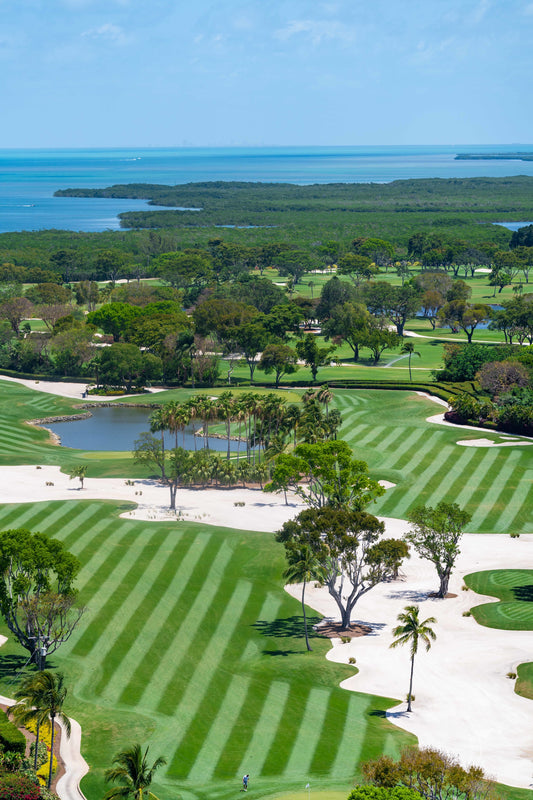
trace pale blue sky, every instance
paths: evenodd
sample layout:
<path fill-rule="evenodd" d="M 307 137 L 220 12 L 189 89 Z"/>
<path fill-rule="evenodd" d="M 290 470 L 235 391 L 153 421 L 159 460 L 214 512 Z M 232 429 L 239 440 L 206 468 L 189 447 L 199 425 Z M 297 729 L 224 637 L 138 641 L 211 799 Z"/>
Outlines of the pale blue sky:
<path fill-rule="evenodd" d="M 192 145 L 316 145 L 502 143 L 533 141 L 533 106 L 531 96 L 533 70 L 533 0 L 231 0 L 0 0 L 0 147 L 169 146 Z"/>

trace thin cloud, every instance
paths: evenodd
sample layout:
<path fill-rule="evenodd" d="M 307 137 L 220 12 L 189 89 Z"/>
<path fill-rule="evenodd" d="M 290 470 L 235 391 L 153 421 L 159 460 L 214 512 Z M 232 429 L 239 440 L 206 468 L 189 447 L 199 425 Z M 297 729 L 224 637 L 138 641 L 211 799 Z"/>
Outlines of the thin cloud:
<path fill-rule="evenodd" d="M 319 45 L 326 41 L 331 41 L 336 40 L 345 43 L 352 43 L 356 38 L 356 32 L 337 21 L 305 19 L 307 20 L 294 20 L 290 22 L 283 28 L 276 30 L 274 36 L 281 41 L 287 41 L 295 36 L 299 36 L 309 39 L 313 45 Z"/>
<path fill-rule="evenodd" d="M 127 36 L 122 28 L 112 23 L 106 23 L 96 28 L 93 28 L 83 32 L 81 36 L 86 38 L 101 39 L 120 45 L 127 43 Z"/>

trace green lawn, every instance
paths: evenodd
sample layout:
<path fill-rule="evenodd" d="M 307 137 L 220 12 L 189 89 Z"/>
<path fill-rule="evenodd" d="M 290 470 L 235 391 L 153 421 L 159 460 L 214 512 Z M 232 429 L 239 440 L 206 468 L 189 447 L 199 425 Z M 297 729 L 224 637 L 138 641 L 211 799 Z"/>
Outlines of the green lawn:
<path fill-rule="evenodd" d="M 382 712 L 395 701 L 342 691 L 337 685 L 352 669 L 325 661 L 328 643 L 315 637 L 312 654 L 306 654 L 301 636 L 301 607 L 282 590 L 282 550 L 270 534 L 250 533 L 186 523 L 146 523 L 117 519 L 118 503 L 79 501 L 0 506 L 0 529 L 22 526 L 56 535 L 83 563 L 78 586 L 88 610 L 79 629 L 51 662 L 65 670 L 71 689 L 68 711 L 81 722 L 84 731 L 83 750 L 92 768 L 82 787 L 90 800 L 102 797 L 102 775 L 114 752 L 135 739 L 150 745 L 152 755 L 165 754 L 169 762 L 154 788 L 161 797 L 226 798 L 239 789 L 242 773 L 249 771 L 258 796 L 300 793 L 309 780 L 314 788 L 348 793 L 359 761 L 386 752 L 396 756 L 401 746 L 413 738 L 387 724 Z M 355 455 L 368 461 L 372 474 L 397 483 L 371 510 L 389 516 L 403 517 L 414 504 L 453 500 L 474 512 L 470 530 L 501 532 L 531 530 L 533 452 L 529 448 L 479 449 L 456 446 L 462 432 L 425 422 L 426 417 L 439 411 L 437 404 L 408 391 L 335 391 L 335 403 L 344 416 L 341 436 L 351 442 Z M 0 381 L 0 463 L 89 464 L 89 476 L 135 476 L 129 453 L 86 453 L 50 446 L 45 433 L 22 424 L 23 419 L 67 413 L 77 404 Z M 0 685 L 6 695 L 13 691 L 13 675 L 26 659 L 11 638 L 0 654 Z M 172 396 L 185 398 L 187 394 L 173 389 Z"/>
<path fill-rule="evenodd" d="M 307 653 L 302 633 L 301 605 L 282 590 L 283 549 L 270 534 L 245 532 L 187 523 L 145 523 L 118 519 L 119 506 L 112 503 L 76 501 L 1 506 L 0 529 L 24 526 L 57 536 L 83 563 L 79 578 L 80 600 L 88 609 L 76 633 L 49 662 L 65 671 L 70 689 L 68 712 L 80 721 L 84 732 L 83 752 L 92 769 L 81 787 L 91 800 L 102 796 L 102 775 L 114 752 L 136 739 L 150 745 L 152 755 L 164 754 L 169 760 L 155 790 L 160 797 L 230 797 L 238 789 L 243 772 L 251 772 L 254 790 L 261 795 L 302 789 L 309 780 L 315 786 L 348 792 L 359 762 L 383 752 L 396 756 L 402 746 L 415 739 L 384 720 L 384 711 L 396 701 L 344 691 L 337 685 L 354 670 L 325 660 L 329 641 L 313 636 L 313 653 Z M 1 690 L 8 695 L 13 691 L 12 674 L 26 659 L 10 639 L 0 658 Z"/>
<path fill-rule="evenodd" d="M 500 598 L 499 602 L 482 604 L 471 608 L 472 614 L 478 623 L 487 627 L 508 630 L 533 631 L 533 570 L 517 569 L 515 570 L 490 570 L 469 574 L 464 579 L 466 585 L 477 593 Z M 515 691 L 520 695 L 533 700 L 533 661 L 518 665 Z"/>
<path fill-rule="evenodd" d="M 408 391 L 343 390 L 335 392 L 335 403 L 341 412 L 344 422 L 339 435 L 350 443 L 356 456 L 367 461 L 374 477 L 387 479 L 397 484 L 371 508 L 382 515 L 404 518 L 409 509 L 418 504 L 434 504 L 440 500 L 460 503 L 472 514 L 471 531 L 501 533 L 530 531 L 533 524 L 533 447 L 480 448 L 457 446 L 457 439 L 477 437 L 476 432 L 427 423 L 425 418 L 438 413 L 443 409 L 432 401 Z M 0 381 L 0 464 L 58 464 L 67 472 L 75 465 L 89 463 L 89 477 L 143 477 L 146 473 L 134 466 L 130 453 L 100 453 L 59 448 L 50 444 L 46 432 L 24 425 L 23 419 L 70 413 L 77 403 L 27 389 L 19 385 Z M 153 397 L 159 400 L 186 399 L 191 390 L 173 390 Z M 498 434 L 486 432 L 478 436 L 499 441 Z M 285 393 L 289 400 L 297 399 L 297 393 Z"/>
<path fill-rule="evenodd" d="M 416 505 L 433 505 L 439 501 L 456 502 L 473 514 L 468 531 L 490 533 L 529 532 L 533 525 L 533 447 L 480 448 L 459 446 L 457 440 L 468 438 L 488 438 L 500 441 L 498 434 L 473 432 L 425 422 L 427 417 L 443 411 L 442 407 L 426 398 L 409 392 L 368 390 L 335 390 L 335 404 L 342 414 L 343 424 L 339 436 L 350 443 L 356 456 L 368 462 L 374 477 L 396 483 L 370 510 L 385 516 L 405 518 L 408 511 Z"/>
<path fill-rule="evenodd" d="M 514 570 L 488 570 L 467 575 L 464 580 L 467 586 L 477 593 L 500 598 L 500 602 L 486 603 L 472 608 L 472 613 L 478 623 L 488 627 L 509 630 L 533 630 L 533 570 L 518 569 Z"/>

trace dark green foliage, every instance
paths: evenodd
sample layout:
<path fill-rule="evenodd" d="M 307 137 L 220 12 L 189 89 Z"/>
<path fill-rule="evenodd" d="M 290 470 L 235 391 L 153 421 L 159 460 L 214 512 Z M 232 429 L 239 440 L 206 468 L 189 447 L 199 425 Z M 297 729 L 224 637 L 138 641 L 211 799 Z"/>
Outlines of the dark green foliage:
<path fill-rule="evenodd" d="M 437 380 L 458 382 L 474 380 L 478 371 L 485 363 L 493 361 L 502 361 L 518 353 L 520 349 L 507 346 L 474 344 L 462 345 L 445 343 L 443 357 L 444 369 L 434 373 Z"/>
<path fill-rule="evenodd" d="M 354 788 L 348 796 L 347 800 L 420 800 L 421 796 L 416 790 L 403 786 L 394 786 L 390 787 L 371 785 L 361 785 Z"/>
<path fill-rule="evenodd" d="M 522 246 L 530 247 L 533 246 L 533 225 L 527 225 L 529 226 L 524 226 L 513 232 L 508 246 L 512 249 Z"/>
<path fill-rule="evenodd" d="M 25 754 L 26 742 L 25 737 L 14 723 L 9 720 L 5 712 L 0 711 L 0 745 L 6 750 L 12 752 L 16 752 L 21 754 Z"/>

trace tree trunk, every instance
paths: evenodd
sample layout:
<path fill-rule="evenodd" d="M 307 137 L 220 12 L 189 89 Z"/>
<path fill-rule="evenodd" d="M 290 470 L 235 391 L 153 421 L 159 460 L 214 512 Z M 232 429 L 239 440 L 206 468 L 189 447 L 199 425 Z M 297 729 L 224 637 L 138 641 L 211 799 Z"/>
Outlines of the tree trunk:
<path fill-rule="evenodd" d="M 34 755 L 34 771 L 36 772 L 38 768 L 38 748 L 40 737 L 40 723 L 37 719 L 36 728 L 35 750 Z"/>
<path fill-rule="evenodd" d="M 176 507 L 177 482 L 169 482 L 170 498 L 170 509 L 175 511 Z"/>
<path fill-rule="evenodd" d="M 53 760 L 54 737 L 55 731 L 54 720 L 55 722 L 55 714 L 51 713 L 51 739 L 50 750 L 49 773 L 47 787 L 50 790 L 52 780 Z"/>
<path fill-rule="evenodd" d="M 437 597 L 441 598 L 445 598 L 448 591 L 448 587 L 449 583 L 450 575 L 449 573 L 444 573 L 440 578 L 440 585 Z"/>
<path fill-rule="evenodd" d="M 306 582 L 305 580 L 303 584 L 302 595 L 302 606 L 304 621 L 304 625 L 306 645 L 308 651 L 312 650 L 309 643 L 307 624 L 306 611 L 304 599 L 305 595 Z"/>
<path fill-rule="evenodd" d="M 414 661 L 414 652 L 411 659 L 411 661 L 410 682 L 409 686 L 408 701 L 407 711 L 411 713 L 411 709 L 412 687 L 413 683 Z"/>

